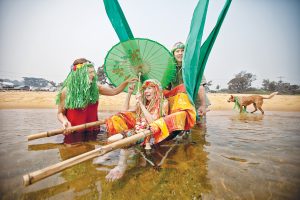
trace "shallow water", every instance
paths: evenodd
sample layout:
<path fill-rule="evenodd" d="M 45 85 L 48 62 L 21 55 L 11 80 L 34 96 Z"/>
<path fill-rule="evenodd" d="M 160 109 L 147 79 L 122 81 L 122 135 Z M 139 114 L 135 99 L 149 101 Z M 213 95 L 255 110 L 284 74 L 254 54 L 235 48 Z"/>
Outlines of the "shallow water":
<path fill-rule="evenodd" d="M 112 153 L 109 160 L 99 165 L 99 158 L 85 162 L 26 187 L 22 185 L 22 175 L 38 170 L 84 152 L 94 149 L 104 142 L 98 142 L 88 143 L 75 147 L 68 148 L 61 144 L 63 140 L 62 136 L 58 136 L 27 142 L 26 135 L 59 128 L 61 127 L 56 118 L 56 110 L 38 110 L 20 109 L 16 110 L 0 110 L 0 134 L 1 138 L 0 147 L 0 199 L 158 199 L 299 199 L 300 171 L 300 161 L 299 157 L 300 143 L 300 112 L 266 112 L 265 117 L 258 114 L 248 114 L 240 115 L 232 111 L 209 112 L 207 119 L 207 130 L 196 128 L 192 130 L 191 138 L 165 144 L 148 157 L 155 163 L 160 163 L 163 158 L 166 158 L 158 170 L 149 164 L 145 166 L 140 166 L 142 160 L 138 154 L 134 155 L 130 158 L 129 167 L 125 175 L 121 180 L 111 183 L 105 182 L 105 176 L 110 168 L 114 167 L 118 160 L 118 151 Z M 105 117 L 111 114 L 106 112 Z"/>

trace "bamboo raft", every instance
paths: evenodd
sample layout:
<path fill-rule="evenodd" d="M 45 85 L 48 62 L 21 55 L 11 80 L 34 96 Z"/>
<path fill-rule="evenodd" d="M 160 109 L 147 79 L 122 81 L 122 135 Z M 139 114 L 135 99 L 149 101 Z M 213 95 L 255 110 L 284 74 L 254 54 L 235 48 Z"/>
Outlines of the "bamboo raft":
<path fill-rule="evenodd" d="M 107 153 L 116 149 L 120 148 L 133 144 L 137 141 L 146 137 L 152 134 L 150 130 L 144 130 L 132 136 L 131 136 L 112 143 L 93 150 L 82 154 L 77 156 L 63 161 L 40 170 L 26 174 L 23 177 L 23 184 L 26 186 L 30 185 L 38 181 L 55 174 L 66 169 L 75 165 L 96 157 L 103 155 Z"/>

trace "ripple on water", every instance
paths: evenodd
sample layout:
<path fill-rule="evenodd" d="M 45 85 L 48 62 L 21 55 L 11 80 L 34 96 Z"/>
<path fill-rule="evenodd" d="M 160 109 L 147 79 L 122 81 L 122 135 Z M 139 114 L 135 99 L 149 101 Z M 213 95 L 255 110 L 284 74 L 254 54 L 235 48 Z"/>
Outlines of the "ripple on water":
<path fill-rule="evenodd" d="M 146 199 L 150 193 L 153 199 L 195 199 L 199 198 L 208 199 L 293 199 L 299 195 L 299 171 L 300 161 L 299 157 L 300 145 L 300 113 L 268 112 L 263 116 L 259 114 L 252 114 L 240 115 L 234 112 L 208 112 L 206 129 L 193 129 L 190 140 L 182 140 L 171 150 L 158 171 L 149 165 L 141 168 L 139 161 L 140 156 L 136 152 L 130 159 L 128 170 L 123 178 L 115 183 L 108 183 L 104 180 L 108 170 L 112 168 L 118 161 L 118 150 L 105 158 L 97 158 L 75 166 L 26 188 L 22 186 L 22 175 L 34 171 L 95 148 L 104 142 L 86 144 L 72 148 L 67 148 L 61 144 L 62 136 L 53 137 L 30 142 L 26 142 L 26 136 L 35 133 L 60 128 L 56 118 L 56 110 L 47 109 L 43 110 L 19 110 L 0 110 L 0 130 L 1 138 L 0 147 L 1 157 L 0 174 L 2 199 L 66 199 L 70 198 L 85 199 Z M 158 162 L 170 148 L 167 143 L 151 157 Z M 109 116 L 111 112 L 104 115 Z"/>

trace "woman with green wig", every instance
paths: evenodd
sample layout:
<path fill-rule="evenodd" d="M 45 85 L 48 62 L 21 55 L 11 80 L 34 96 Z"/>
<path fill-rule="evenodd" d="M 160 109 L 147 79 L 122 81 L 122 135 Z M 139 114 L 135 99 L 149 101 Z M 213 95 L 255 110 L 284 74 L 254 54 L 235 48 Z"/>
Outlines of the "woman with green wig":
<path fill-rule="evenodd" d="M 62 87 L 57 96 L 56 102 L 58 105 L 58 111 L 57 116 L 59 121 L 61 122 L 64 129 L 74 126 L 86 123 L 93 122 L 98 120 L 98 106 L 99 94 L 104 95 L 112 96 L 121 93 L 126 86 L 131 82 L 134 82 L 138 79 L 132 78 L 125 81 L 116 88 L 110 88 L 103 85 L 97 84 L 97 76 L 95 71 L 94 66 L 91 62 L 84 58 L 79 58 L 81 59 L 76 59 L 71 67 L 71 71 L 65 80 Z M 87 130 L 83 131 L 78 131 L 71 133 L 66 131 L 64 134 L 65 135 L 64 142 L 66 144 L 71 144 L 91 140 L 95 140 L 98 132 L 99 128 L 92 127 Z"/>

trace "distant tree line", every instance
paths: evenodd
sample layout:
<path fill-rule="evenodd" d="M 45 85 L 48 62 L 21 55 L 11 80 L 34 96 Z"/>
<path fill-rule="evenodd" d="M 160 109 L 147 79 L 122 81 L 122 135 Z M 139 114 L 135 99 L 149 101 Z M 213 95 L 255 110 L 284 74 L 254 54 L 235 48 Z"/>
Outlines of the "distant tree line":
<path fill-rule="evenodd" d="M 277 82 L 273 81 L 271 81 L 268 79 L 264 79 L 262 85 L 263 87 L 261 88 L 267 91 L 278 91 L 279 93 L 286 94 L 300 94 L 300 89 L 299 91 L 300 86 L 298 85 L 293 85 L 289 83 L 281 81 L 281 80 Z"/>
<path fill-rule="evenodd" d="M 15 86 L 25 86 L 36 87 L 40 87 L 55 86 L 56 85 L 54 81 L 49 81 L 43 78 L 26 77 L 22 77 L 23 79 L 22 81 L 6 79 L 0 79 L 0 82 L 7 82 L 11 83 Z"/>
<path fill-rule="evenodd" d="M 281 94 L 300 94 L 300 86 L 281 81 L 281 80 L 277 82 L 275 81 L 271 81 L 268 79 L 263 79 L 261 88 L 257 88 L 251 87 L 252 83 L 252 82 L 256 80 L 256 75 L 255 75 L 251 73 L 247 73 L 246 71 L 241 71 L 241 72 L 235 75 L 235 77 L 228 82 L 228 88 L 219 90 L 221 86 L 217 85 L 216 90 L 221 91 L 219 92 L 240 93 L 267 93 L 277 91 Z"/>
<path fill-rule="evenodd" d="M 216 90 L 212 90 L 211 88 L 212 84 L 212 81 L 208 81 L 206 85 L 206 90 L 211 92 L 215 92 L 238 93 L 257 93 L 262 94 L 277 91 L 281 94 L 300 94 L 300 86 L 298 85 L 292 85 L 292 84 L 281 81 L 281 80 L 277 82 L 275 81 L 271 81 L 268 79 L 264 79 L 262 83 L 262 87 L 258 88 L 252 87 L 252 82 L 256 80 L 256 75 L 252 74 L 253 73 L 248 73 L 245 71 L 241 71 L 233 78 L 227 83 L 228 87 L 224 89 L 220 89 L 220 85 L 216 85 Z M 109 81 L 104 71 L 104 65 L 103 65 L 97 69 L 98 80 L 101 84 L 105 84 L 111 86 L 113 86 Z"/>
<path fill-rule="evenodd" d="M 52 85 L 50 86 L 55 86 L 55 83 L 53 81 L 49 81 L 43 78 L 26 77 L 25 77 L 23 77 L 24 81 L 24 83 L 23 84 L 27 86 L 36 87 L 46 87 Z"/>

